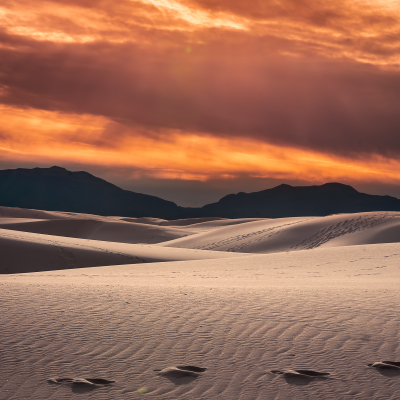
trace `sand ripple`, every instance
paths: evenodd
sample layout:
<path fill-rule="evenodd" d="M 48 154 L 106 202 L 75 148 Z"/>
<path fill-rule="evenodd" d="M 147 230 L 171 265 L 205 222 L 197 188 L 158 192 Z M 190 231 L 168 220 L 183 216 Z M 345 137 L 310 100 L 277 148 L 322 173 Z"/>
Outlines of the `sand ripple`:
<path fill-rule="evenodd" d="M 4 318 L 0 330 L 1 343 L 0 390 L 2 400 L 49 399 L 135 399 L 143 393 L 150 399 L 237 399 L 241 400 L 268 399 L 397 399 L 400 388 L 399 375 L 380 373 L 378 368 L 369 368 L 366 364 L 370 359 L 395 360 L 400 357 L 400 333 L 397 307 L 400 297 L 397 291 L 275 289 L 266 290 L 191 288 L 161 288 L 102 285 L 44 285 L 7 282 L 0 284 L 0 299 Z M 96 390 L 79 389 L 80 384 L 50 385 L 46 382 L 50 376 L 67 377 L 110 377 L 116 381 L 113 385 L 96 385 Z M 169 371 L 185 371 L 199 376 L 168 379 L 153 370 L 175 365 Z M 292 370 L 296 374 L 311 375 L 311 379 L 283 379 Z M 319 379 L 319 373 L 330 372 L 329 379 Z M 270 374 L 278 368 L 282 374 Z"/>

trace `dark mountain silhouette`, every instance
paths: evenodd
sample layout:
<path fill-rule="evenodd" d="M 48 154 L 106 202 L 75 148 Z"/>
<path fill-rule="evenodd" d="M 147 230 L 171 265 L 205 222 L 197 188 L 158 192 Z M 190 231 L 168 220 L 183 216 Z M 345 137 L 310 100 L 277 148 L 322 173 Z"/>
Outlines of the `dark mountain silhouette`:
<path fill-rule="evenodd" d="M 151 217 L 170 219 L 202 217 L 244 218 L 249 217 L 275 218 L 297 216 L 321 216 L 339 213 L 352 213 L 372 211 L 400 211 L 400 200 L 393 197 L 362 194 L 350 186 L 337 183 L 329 183 L 319 186 L 311 186 L 295 187 L 283 184 L 274 188 L 252 193 L 241 193 L 227 195 L 217 202 L 198 208 L 182 208 L 173 203 L 157 197 L 124 190 L 106 181 L 85 172 L 72 172 L 60 167 L 5 170 L 0 171 L 0 206 L 15 207 L 54 211 L 86 213 L 108 216 Z"/>
<path fill-rule="evenodd" d="M 400 211 L 400 200 L 394 197 L 373 195 L 361 193 L 350 186 L 338 183 L 327 183 L 320 186 L 303 186 L 295 187 L 283 184 L 274 188 L 252 193 L 245 193 L 231 194 L 224 197 L 216 203 L 205 205 L 202 209 L 203 215 L 230 218 L 256 217 L 275 218 L 298 216 L 322 216 L 340 213 L 353 213 L 373 211 Z"/>
<path fill-rule="evenodd" d="M 150 216 L 162 218 L 177 218 L 182 210 L 175 203 L 161 199 L 157 197 L 124 190 L 106 181 L 96 177 L 86 172 L 71 172 L 61 167 L 52 167 L 50 168 L 18 169 L 0 171 L 0 206 L 16 207 L 54 211 L 61 211 L 85 213 L 107 216 L 118 216 L 137 217 Z"/>

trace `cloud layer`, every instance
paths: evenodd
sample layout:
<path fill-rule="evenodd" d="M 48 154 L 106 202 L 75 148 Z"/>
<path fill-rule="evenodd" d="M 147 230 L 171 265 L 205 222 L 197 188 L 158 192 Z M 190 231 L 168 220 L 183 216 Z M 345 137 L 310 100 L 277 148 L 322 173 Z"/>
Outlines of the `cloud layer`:
<path fill-rule="evenodd" d="M 0 149 L 21 158 L 56 153 L 72 162 L 74 154 L 80 154 L 90 166 L 104 162 L 104 153 L 117 155 L 105 160 L 111 166 L 123 163 L 142 173 L 147 167 L 138 165 L 140 150 L 152 160 L 151 172 L 160 177 L 167 170 L 174 170 L 187 179 L 207 179 L 241 175 L 295 178 L 300 174 L 308 174 L 307 179 L 343 178 L 343 165 L 352 165 L 354 178 L 366 175 L 398 180 L 393 167 L 400 152 L 400 35 L 399 6 L 397 1 L 332 1 L 286 0 L 273 2 L 226 0 L 199 0 L 177 1 L 159 0 L 139 1 L 75 0 L 49 1 L 5 0 L 0 7 L 0 100 L 3 125 L 0 129 Z M 241 161 L 232 161 L 238 148 L 245 148 Z M 299 158 L 310 160 L 306 167 L 295 166 Z M 262 161 L 260 148 L 269 159 L 281 160 L 274 163 Z M 169 165 L 174 146 L 177 154 L 175 165 Z M 203 162 L 203 170 L 194 168 L 192 160 Z M 202 156 L 207 146 L 215 146 L 206 157 Z"/>

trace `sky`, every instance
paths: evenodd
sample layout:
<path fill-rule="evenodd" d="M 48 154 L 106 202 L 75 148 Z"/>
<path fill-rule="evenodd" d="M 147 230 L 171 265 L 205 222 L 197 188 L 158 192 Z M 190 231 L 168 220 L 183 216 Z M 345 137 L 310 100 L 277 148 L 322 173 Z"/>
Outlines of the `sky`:
<path fill-rule="evenodd" d="M 202 206 L 230 193 L 258 191 L 282 184 L 305 185 L 342 182 L 368 193 L 400 196 L 400 2 L 396 0 L 132 0 L 3 0 L 0 4 L 0 169 L 62 166 L 70 170 L 84 170 L 129 190 L 156 195 L 184 206 Z"/>

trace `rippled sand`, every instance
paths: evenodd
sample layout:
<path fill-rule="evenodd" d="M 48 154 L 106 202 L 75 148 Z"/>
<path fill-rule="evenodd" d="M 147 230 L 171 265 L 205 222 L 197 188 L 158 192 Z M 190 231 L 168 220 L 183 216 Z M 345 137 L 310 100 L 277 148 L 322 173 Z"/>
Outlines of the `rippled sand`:
<path fill-rule="evenodd" d="M 0 398 L 6 400 L 45 399 L 244 399 L 398 399 L 400 391 L 400 369 L 367 366 L 378 361 L 400 361 L 400 290 L 400 243 L 379 243 L 358 245 L 316 246 L 312 249 L 256 255 L 218 251 L 183 249 L 146 245 L 149 253 L 154 248 L 154 256 L 143 263 L 54 270 L 39 270 L 40 261 L 32 260 L 32 272 L 0 275 L 1 322 L 0 327 Z M 14 245 L 25 251 L 24 265 L 15 267 L 29 269 L 29 257 L 46 256 L 46 251 L 37 252 L 37 243 L 49 238 L 32 232 Z M 245 221 L 231 225 L 228 220 L 204 222 L 196 229 L 223 230 L 256 223 Z M 91 260 L 102 260 L 101 251 L 113 258 L 114 244 L 97 240 L 98 253 L 86 256 Z M 53 237 L 59 247 L 71 251 L 79 245 L 70 238 Z M 8 239 L 0 239 L 0 252 L 6 252 L 5 243 L 24 232 L 8 230 Z M 167 258 L 162 251 L 182 251 L 179 259 Z M 328 235 L 337 230 L 337 220 L 324 228 Z M 392 219 L 363 229 L 382 229 Z M 354 238 L 358 231 L 341 234 L 341 240 Z M 130 256 L 138 256 L 134 249 L 141 245 L 121 244 L 130 247 Z M 7 259 L 10 267 L 23 256 Z M 371 215 L 355 215 L 370 222 Z M 183 259 L 197 253 L 199 258 Z M 315 241 L 310 230 L 309 242 Z M 339 236 L 332 235 L 325 244 Z"/>

